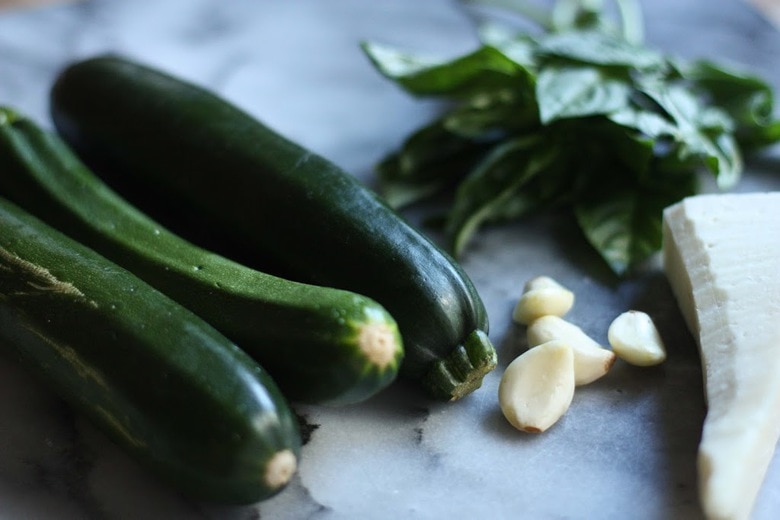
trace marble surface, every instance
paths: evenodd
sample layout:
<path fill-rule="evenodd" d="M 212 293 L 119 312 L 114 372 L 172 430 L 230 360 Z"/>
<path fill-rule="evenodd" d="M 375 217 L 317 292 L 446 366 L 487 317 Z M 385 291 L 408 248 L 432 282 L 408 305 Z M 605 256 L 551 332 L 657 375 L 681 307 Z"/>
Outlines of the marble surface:
<path fill-rule="evenodd" d="M 221 507 L 183 499 L 153 479 L 11 361 L 0 356 L 0 519 L 309 519 L 473 519 L 700 519 L 696 490 L 695 456 L 704 410 L 698 355 L 660 270 L 651 267 L 646 273 L 616 285 L 562 216 L 547 216 L 485 230 L 462 260 L 486 302 L 500 364 L 476 393 L 452 405 L 431 402 L 401 381 L 364 404 L 338 409 L 296 405 L 304 422 L 305 444 L 299 473 L 285 491 L 268 501 L 249 507 Z M 411 99 L 374 73 L 356 45 L 363 38 L 442 53 L 457 53 L 475 45 L 467 15 L 453 2 L 444 0 L 376 2 L 353 0 L 236 1 L 202 0 L 99 0 L 35 9 L 7 10 L 0 18 L 0 103 L 12 105 L 47 126 L 47 91 L 53 77 L 68 61 L 108 50 L 119 51 L 208 86 L 371 184 L 373 164 L 437 109 L 434 104 Z M 630 307 L 645 310 L 657 320 L 669 349 L 668 363 L 656 369 L 636 369 L 619 362 L 604 379 L 578 390 L 571 408 L 562 421 L 544 435 L 528 436 L 513 430 L 500 414 L 496 395 L 501 369 L 523 349 L 524 331 L 510 322 L 511 310 L 525 281 L 538 273 L 551 275 L 575 290 L 579 299 L 569 318 L 601 342 L 606 342 L 606 329 L 613 317 Z M 667 0 L 645 3 L 648 41 L 677 55 L 731 60 L 766 77 L 776 89 L 780 86 L 780 35 L 760 16 L 736 0 Z M 780 455 L 771 466 L 754 512 L 755 520 L 774 519 L 780 511 Z M 752 164 L 739 190 L 780 189 L 776 152 Z"/>

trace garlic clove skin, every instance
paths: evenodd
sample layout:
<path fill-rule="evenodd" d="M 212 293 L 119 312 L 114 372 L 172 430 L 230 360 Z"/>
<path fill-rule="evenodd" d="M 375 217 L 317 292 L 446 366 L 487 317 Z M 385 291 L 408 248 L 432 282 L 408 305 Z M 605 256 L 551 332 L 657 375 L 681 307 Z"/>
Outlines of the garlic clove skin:
<path fill-rule="evenodd" d="M 531 323 L 527 330 L 527 339 L 529 348 L 535 348 L 539 345 L 555 340 L 562 340 L 570 345 L 574 353 L 575 385 L 580 386 L 593 382 L 607 374 L 613 365 L 616 359 L 615 353 L 603 347 L 589 336 L 579 327 L 557 316 L 548 315 L 540 318 Z"/>
<path fill-rule="evenodd" d="M 616 355 L 628 363 L 637 366 L 655 366 L 666 360 L 666 350 L 662 339 L 655 325 L 650 316 L 643 312 L 631 310 L 621 314 L 613 321 L 608 330 L 608 341 Z"/>
<path fill-rule="evenodd" d="M 540 433 L 545 431 L 558 421 L 568 409 L 573 398 L 575 386 L 574 375 L 574 351 L 565 341 L 551 341 L 525 352 L 509 364 L 502 376 L 498 391 L 499 402 L 503 415 L 517 429 L 530 433 Z"/>

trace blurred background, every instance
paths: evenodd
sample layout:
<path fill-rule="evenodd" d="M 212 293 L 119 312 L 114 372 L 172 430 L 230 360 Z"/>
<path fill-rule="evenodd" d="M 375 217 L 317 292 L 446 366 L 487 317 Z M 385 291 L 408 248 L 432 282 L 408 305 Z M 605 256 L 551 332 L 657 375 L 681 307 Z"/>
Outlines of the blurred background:
<path fill-rule="evenodd" d="M 780 26 L 780 0 L 743 0 L 755 6 L 776 25 Z M 67 1 L 79 1 L 77 0 L 0 0 L 0 11 L 7 9 L 18 7 L 44 5 Z"/>

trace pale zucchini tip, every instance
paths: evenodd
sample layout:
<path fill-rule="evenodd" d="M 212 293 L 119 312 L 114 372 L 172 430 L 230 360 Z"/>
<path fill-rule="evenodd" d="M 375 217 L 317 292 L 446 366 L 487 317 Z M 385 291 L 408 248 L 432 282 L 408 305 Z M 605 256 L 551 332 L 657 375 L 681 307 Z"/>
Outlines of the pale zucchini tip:
<path fill-rule="evenodd" d="M 297 458 L 291 450 L 285 449 L 274 454 L 269 460 L 265 468 L 264 481 L 270 489 L 279 489 L 287 484 L 295 473 L 297 469 Z"/>
<path fill-rule="evenodd" d="M 397 358 L 402 349 L 401 340 L 397 328 L 385 322 L 377 321 L 369 322 L 361 326 L 357 338 L 357 345 L 359 349 L 366 358 L 380 369 L 384 369 L 392 364 Z"/>

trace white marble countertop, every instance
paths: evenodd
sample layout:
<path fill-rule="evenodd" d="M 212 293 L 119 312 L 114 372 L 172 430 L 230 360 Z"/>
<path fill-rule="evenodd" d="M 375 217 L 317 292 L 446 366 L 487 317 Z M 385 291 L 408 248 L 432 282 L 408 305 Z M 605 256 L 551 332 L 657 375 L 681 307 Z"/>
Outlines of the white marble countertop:
<path fill-rule="evenodd" d="M 295 406 L 307 425 L 300 471 L 284 493 L 253 507 L 229 508 L 187 501 L 159 484 L 6 357 L 0 358 L 0 519 L 399 519 L 519 519 L 700 519 L 696 491 L 695 456 L 704 410 L 698 355 L 660 270 L 615 285 L 563 218 L 543 217 L 484 231 L 462 261 L 485 300 L 491 320 L 491 336 L 499 352 L 499 369 L 487 377 L 482 389 L 453 405 L 431 402 L 401 382 L 362 405 L 336 409 Z M 107 50 L 119 51 L 205 85 L 370 183 L 372 165 L 436 110 L 431 103 L 415 101 L 378 76 L 357 47 L 358 40 L 369 39 L 437 52 L 456 53 L 474 45 L 468 19 L 453 1 L 290 0 L 283 2 L 199 0 L 97 0 L 37 9 L 6 11 L 0 18 L 0 104 L 10 104 L 48 126 L 47 92 L 55 73 L 69 61 Z M 612 317 L 630 307 L 645 310 L 657 319 L 669 348 L 669 361 L 658 369 L 638 369 L 619 363 L 606 378 L 579 390 L 565 419 L 541 436 L 517 433 L 501 416 L 496 395 L 500 372 L 523 346 L 523 330 L 511 324 L 510 314 L 524 281 L 537 274 L 550 274 L 572 288 L 586 305 L 575 306 L 569 317 L 603 343 Z M 763 19 L 737 0 L 661 0 L 645 3 L 648 41 L 681 56 L 731 60 L 764 76 L 776 88 L 780 87 L 780 35 Z M 775 457 L 754 512 L 755 520 L 773 520 L 780 512 L 780 457 Z M 771 161 L 752 164 L 739 190 L 780 189 L 780 175 L 764 173 Z"/>

